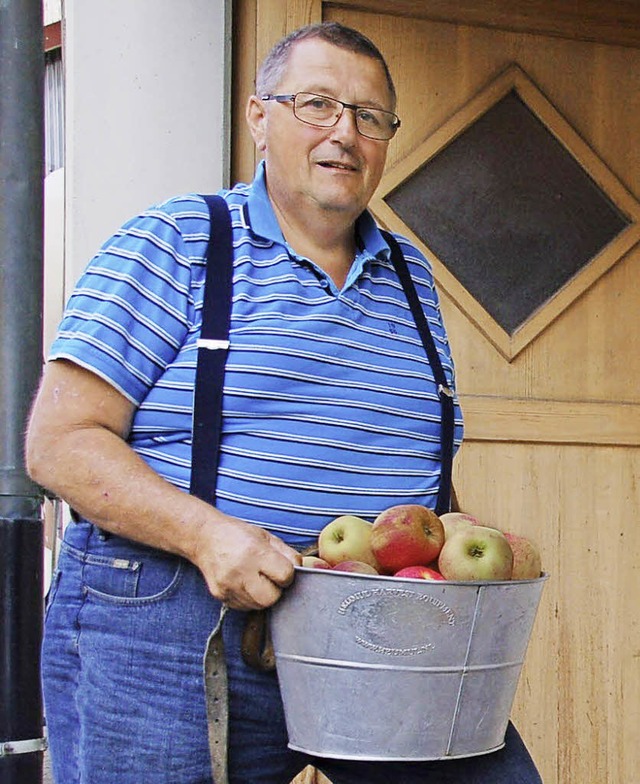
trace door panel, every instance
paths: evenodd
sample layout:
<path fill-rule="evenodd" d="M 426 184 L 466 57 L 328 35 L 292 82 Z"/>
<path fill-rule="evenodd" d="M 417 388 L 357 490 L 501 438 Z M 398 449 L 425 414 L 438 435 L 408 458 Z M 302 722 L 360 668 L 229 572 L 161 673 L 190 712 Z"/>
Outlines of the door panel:
<path fill-rule="evenodd" d="M 640 583 L 637 555 L 640 551 L 640 341 L 637 334 L 640 297 L 640 251 L 636 238 L 612 263 L 593 277 L 580 295 L 564 304 L 523 349 L 511 357 L 498 350 L 476 318 L 471 318 L 460 292 L 437 266 L 442 304 L 457 367 L 457 384 L 466 421 L 466 438 L 454 468 L 457 492 L 463 508 L 492 524 L 532 536 L 541 546 L 547 581 L 514 706 L 513 716 L 540 768 L 545 784 L 635 782 L 640 764 L 640 748 L 634 735 L 640 720 L 640 622 L 636 604 Z M 290 1 L 262 6 L 280 15 L 277 28 L 293 29 L 294 21 L 339 20 L 368 34 L 385 54 L 396 82 L 402 128 L 390 145 L 387 173 L 402 165 L 513 63 L 519 67 L 628 197 L 631 206 L 640 198 L 640 146 L 636 143 L 640 118 L 640 41 L 632 19 L 616 39 L 614 20 L 621 3 L 585 3 L 553 23 L 554 3 L 536 2 L 534 17 L 520 12 L 514 3 L 372 2 L 315 3 Z M 274 34 L 257 28 L 258 49 L 264 52 Z M 309 769 L 296 784 L 327 781 Z M 395 219 L 382 209 L 379 216 L 396 229 Z M 255 12 L 261 2 L 242 4 Z M 244 155 L 245 173 L 254 166 Z"/>

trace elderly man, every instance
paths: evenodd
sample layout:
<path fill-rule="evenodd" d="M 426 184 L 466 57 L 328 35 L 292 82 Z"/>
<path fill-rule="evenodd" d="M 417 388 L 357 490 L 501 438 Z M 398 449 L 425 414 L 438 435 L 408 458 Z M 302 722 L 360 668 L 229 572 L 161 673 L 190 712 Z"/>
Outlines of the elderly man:
<path fill-rule="evenodd" d="M 531 784 L 540 780 L 516 732 L 510 726 L 505 749 L 481 759 L 427 763 L 357 763 L 317 759 L 289 750 L 276 675 L 248 668 L 239 653 L 246 611 L 272 606 L 292 579 L 301 551 L 333 517 L 349 512 L 372 520 L 383 508 L 408 501 L 434 507 L 441 485 L 440 405 L 437 384 L 390 257 L 389 245 L 366 208 L 383 172 L 388 144 L 399 126 L 393 82 L 381 54 L 366 37 L 341 25 L 330 23 L 302 28 L 276 45 L 263 64 L 246 118 L 262 158 L 254 182 L 222 193 L 232 221 L 232 300 L 218 444 L 209 503 L 190 485 L 196 462 L 192 419 L 202 321 L 210 216 L 204 198 L 191 194 L 155 206 L 124 225 L 89 264 L 68 305 L 35 402 L 26 442 L 31 477 L 66 500 L 74 510 L 48 600 L 43 656 L 44 695 L 54 773 L 58 784 L 193 784 L 212 781 L 201 658 L 223 603 L 230 608 L 224 627 L 229 683 L 229 780 L 235 784 L 285 784 L 310 762 L 336 782 L 443 782 Z M 428 261 L 403 238 L 397 238 L 419 295 L 449 385 L 453 388 L 453 365 Z M 461 416 L 455 403 L 455 446 L 462 438 Z M 223 243 L 214 230 L 211 242 L 213 264 Z"/>

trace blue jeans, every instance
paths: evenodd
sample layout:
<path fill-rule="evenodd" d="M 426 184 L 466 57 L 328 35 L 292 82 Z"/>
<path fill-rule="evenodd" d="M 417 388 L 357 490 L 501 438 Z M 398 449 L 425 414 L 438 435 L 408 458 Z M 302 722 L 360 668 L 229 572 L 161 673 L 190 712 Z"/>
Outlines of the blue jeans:
<path fill-rule="evenodd" d="M 105 537 L 90 524 L 69 524 L 47 602 L 42 665 L 44 697 L 53 771 L 56 784 L 212 784 L 202 674 L 202 659 L 206 641 L 219 616 L 220 604 L 211 597 L 199 572 L 184 560 L 113 536 Z M 229 776 L 231 784 L 286 784 L 309 763 L 321 769 L 335 784 L 525 784 L 541 784 L 541 780 L 515 728 L 508 727 L 505 749 L 487 755 L 461 760 L 415 763 L 358 763 L 314 758 L 288 749 L 284 716 L 276 674 L 256 672 L 244 664 L 239 652 L 245 614 L 231 611 L 225 619 L 224 632 L 228 664 L 230 717 Z"/>

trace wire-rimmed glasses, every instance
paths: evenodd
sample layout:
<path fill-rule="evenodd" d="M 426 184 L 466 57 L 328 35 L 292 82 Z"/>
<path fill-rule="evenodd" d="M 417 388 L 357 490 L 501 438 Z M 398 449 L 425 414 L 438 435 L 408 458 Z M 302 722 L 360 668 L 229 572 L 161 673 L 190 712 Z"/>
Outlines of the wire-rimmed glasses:
<path fill-rule="evenodd" d="M 350 104 L 330 97 L 308 92 L 300 92 L 293 94 L 269 94 L 261 96 L 261 100 L 267 101 L 272 100 L 281 103 L 291 102 L 294 115 L 301 122 L 318 127 L 331 127 L 337 124 L 346 108 L 354 112 L 357 130 L 361 135 L 374 140 L 390 140 L 395 134 L 400 125 L 400 119 L 395 113 L 377 108 Z"/>

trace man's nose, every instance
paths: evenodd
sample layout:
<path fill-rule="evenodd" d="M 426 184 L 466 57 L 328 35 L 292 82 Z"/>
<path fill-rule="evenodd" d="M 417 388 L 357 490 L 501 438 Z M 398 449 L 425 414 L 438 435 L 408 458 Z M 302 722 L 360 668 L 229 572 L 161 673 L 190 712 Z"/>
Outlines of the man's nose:
<path fill-rule="evenodd" d="M 354 143 L 359 135 L 357 126 L 355 110 L 345 107 L 338 121 L 332 128 L 333 132 L 332 135 L 335 139 L 343 143 Z"/>

